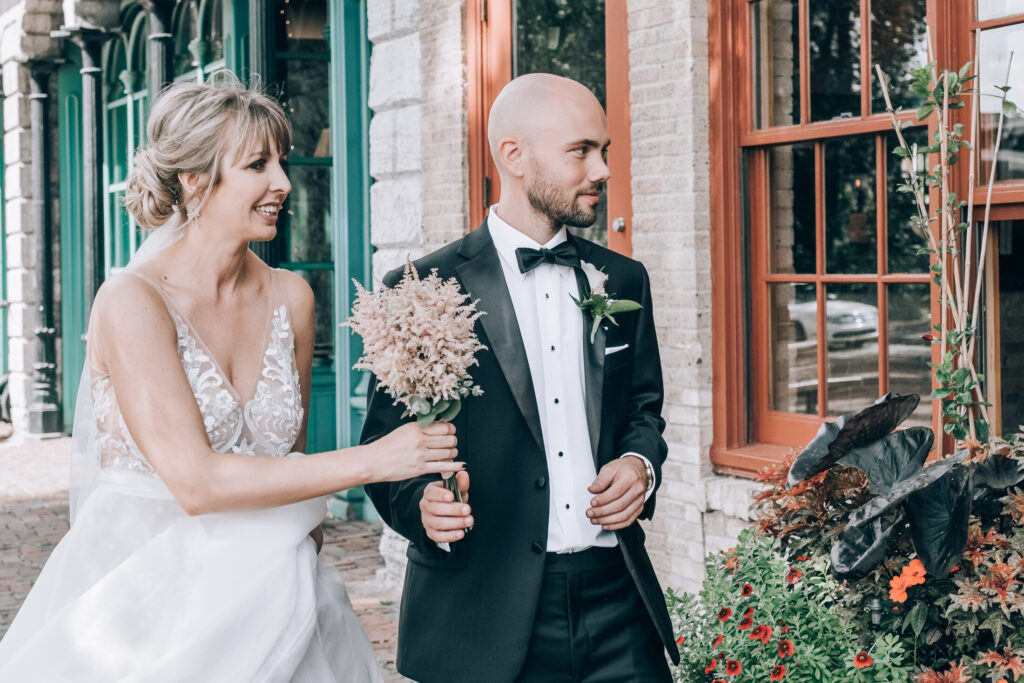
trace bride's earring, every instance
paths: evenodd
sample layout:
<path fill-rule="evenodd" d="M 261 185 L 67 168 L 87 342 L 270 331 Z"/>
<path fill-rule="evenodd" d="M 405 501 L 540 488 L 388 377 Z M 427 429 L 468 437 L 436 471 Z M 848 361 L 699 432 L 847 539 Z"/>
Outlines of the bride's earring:
<path fill-rule="evenodd" d="M 187 206 L 187 216 L 188 222 L 195 222 L 196 228 L 200 227 L 199 221 L 200 209 L 200 203 L 198 199 L 193 199 Z"/>

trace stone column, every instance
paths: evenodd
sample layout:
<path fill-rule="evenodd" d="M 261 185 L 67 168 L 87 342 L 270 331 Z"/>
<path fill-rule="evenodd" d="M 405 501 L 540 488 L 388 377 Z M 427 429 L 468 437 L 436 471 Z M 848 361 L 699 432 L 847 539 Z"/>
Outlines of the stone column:
<path fill-rule="evenodd" d="M 49 140 L 51 136 L 47 111 L 49 78 L 56 64 L 49 60 L 33 60 L 28 63 L 30 74 L 30 89 L 29 102 L 31 127 L 30 144 L 33 161 L 30 181 L 37 242 L 35 272 L 39 325 L 32 330 L 35 336 L 32 387 L 32 397 L 29 406 L 29 432 L 36 436 L 58 436 L 63 426 L 61 408 L 56 391 L 56 372 L 55 331 L 53 321 L 53 279 L 51 214 L 49 206 Z"/>

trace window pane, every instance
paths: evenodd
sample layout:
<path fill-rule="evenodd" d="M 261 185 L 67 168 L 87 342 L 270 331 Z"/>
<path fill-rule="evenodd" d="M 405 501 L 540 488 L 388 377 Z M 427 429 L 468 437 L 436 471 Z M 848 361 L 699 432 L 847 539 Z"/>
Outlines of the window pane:
<path fill-rule="evenodd" d="M 828 285 L 826 291 L 827 383 L 827 413 L 833 415 L 856 412 L 873 403 L 879 397 L 878 366 L 878 330 L 877 285 L 865 283 Z"/>
<path fill-rule="evenodd" d="M 769 153 L 769 190 L 770 194 L 769 241 L 771 271 L 778 273 L 814 273 L 816 268 L 815 251 L 815 194 L 806 190 L 814 187 L 814 143 L 797 144 L 773 147 Z"/>
<path fill-rule="evenodd" d="M 293 52 L 328 53 L 327 37 L 328 17 L 326 0 L 276 0 L 273 14 L 276 49 Z"/>
<path fill-rule="evenodd" d="M 898 186 L 907 182 L 913 162 L 909 157 L 896 157 L 891 151 L 900 145 L 894 132 L 888 135 L 886 141 L 886 200 L 888 263 L 888 272 L 897 273 L 924 272 L 928 269 L 930 255 L 926 254 L 917 255 L 918 249 L 929 246 L 927 236 L 922 230 L 912 224 L 912 218 L 919 215 L 914 194 L 896 191 Z M 922 148 L 927 145 L 927 130 L 923 128 L 904 129 L 903 135 L 909 145 L 917 144 Z M 927 161 L 924 155 L 919 155 L 917 161 L 918 168 L 926 168 Z M 925 200 L 927 208 L 928 198 L 926 194 Z"/>
<path fill-rule="evenodd" d="M 174 77 L 184 75 L 199 65 L 190 49 L 190 44 L 196 34 L 195 20 L 197 12 L 197 8 L 194 0 L 189 0 L 178 4 L 175 9 L 172 26 L 174 51 L 172 58 Z"/>
<path fill-rule="evenodd" d="M 282 83 L 281 90 L 282 104 L 291 121 L 293 129 L 293 147 L 289 154 L 298 157 L 330 157 L 330 119 L 328 89 L 328 61 L 313 59 L 309 60 L 279 60 L 276 65 L 277 79 Z"/>
<path fill-rule="evenodd" d="M 1021 47 L 1024 43 L 1024 23 L 981 32 L 979 51 L 979 74 L 980 90 L 983 95 L 980 99 L 979 152 L 981 173 L 980 184 L 987 182 L 990 171 L 1000 109 L 1000 99 L 986 95 L 1001 95 L 995 86 L 1002 86 L 1007 75 L 1007 68 L 1010 52 L 1016 50 L 1007 85 L 1011 87 L 1008 98 L 1020 105 L 1024 105 L 1024 55 Z M 996 170 L 996 180 L 1009 180 L 1024 179 L 1024 117 L 1018 111 L 1017 115 L 1005 118 Z"/>
<path fill-rule="evenodd" d="M 931 320 L 930 315 L 931 293 L 929 283 L 914 284 L 890 284 L 887 288 L 888 330 L 888 387 L 890 392 L 901 394 L 917 394 L 922 398 L 919 406 L 904 425 L 909 426 L 917 425 L 930 427 L 932 423 L 931 380 L 931 370 L 928 365 L 931 360 L 931 343 L 921 337 L 931 332 Z"/>
<path fill-rule="evenodd" d="M 860 68 L 860 0 L 831 0 L 827 2 L 809 2 L 810 103 L 812 121 L 818 121 L 859 116 L 861 111 L 860 102 L 861 79 Z"/>
<path fill-rule="evenodd" d="M 603 107 L 606 103 L 605 0 L 516 0 L 512 3 L 513 19 L 513 78 L 526 73 L 551 73 L 567 77 L 586 85 L 596 96 Z M 603 191 L 596 209 L 596 220 L 590 228 L 570 228 L 571 232 L 606 246 L 608 239 L 607 193 Z"/>
<path fill-rule="evenodd" d="M 333 272 L 329 270 L 296 271 L 308 282 L 314 294 L 315 308 L 314 357 L 313 366 L 328 366 L 333 362 L 334 352 L 334 333 L 336 326 L 334 320 L 333 287 Z"/>
<path fill-rule="evenodd" d="M 774 283 L 769 285 L 769 304 L 771 352 L 770 375 L 771 409 L 779 411 L 817 415 L 818 391 L 817 348 L 817 304 L 814 284 L 801 283 L 787 284 Z"/>
<path fill-rule="evenodd" d="M 110 175 L 108 180 L 110 184 L 123 182 L 127 179 L 129 146 L 127 122 L 128 100 L 121 100 L 125 103 L 109 108 L 107 133 L 109 137 L 107 144 L 109 149 L 108 166 Z"/>
<path fill-rule="evenodd" d="M 794 0 L 757 0 L 751 4 L 752 36 L 752 53 L 754 57 L 754 128 L 761 128 L 798 124 L 800 115 L 798 3 Z"/>
<path fill-rule="evenodd" d="M 889 92 L 894 108 L 914 109 L 920 104 L 920 99 L 911 92 L 912 79 L 911 68 L 927 64 L 927 24 L 926 10 L 927 0 L 871 0 L 871 66 L 878 64 L 889 79 Z M 872 84 L 872 112 L 885 112 L 885 101 L 875 73 L 870 73 L 869 77 Z"/>
<path fill-rule="evenodd" d="M 991 229 L 997 234 L 999 261 L 999 325 L 1001 384 L 1001 430 L 1003 434 L 1024 430 L 1024 347 L 1024 270 L 1020 265 L 1024 259 L 1024 220 L 993 223 Z"/>
<path fill-rule="evenodd" d="M 292 166 L 287 169 L 292 186 L 292 191 L 285 204 L 286 213 L 283 226 L 280 220 L 278 227 L 286 235 L 287 243 L 285 260 L 292 262 L 332 262 L 330 219 L 330 193 L 331 167 Z"/>
<path fill-rule="evenodd" d="M 1024 13 L 1024 7 L 1019 0 L 977 0 L 977 20 L 982 21 Z"/>
<path fill-rule="evenodd" d="M 205 10 L 208 12 L 209 30 L 204 37 L 206 44 L 207 57 L 205 61 L 207 63 L 224 59 L 224 14 L 222 0 L 212 0 L 209 7 Z"/>
<path fill-rule="evenodd" d="M 837 139 L 824 144 L 824 186 L 826 269 L 828 273 L 877 273 L 877 231 L 875 185 L 875 136 L 860 136 Z"/>

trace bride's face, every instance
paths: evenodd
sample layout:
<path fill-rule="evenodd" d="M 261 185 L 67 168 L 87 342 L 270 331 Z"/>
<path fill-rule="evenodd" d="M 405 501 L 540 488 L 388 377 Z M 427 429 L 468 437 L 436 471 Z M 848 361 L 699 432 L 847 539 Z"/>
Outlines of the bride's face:
<path fill-rule="evenodd" d="M 221 168 L 220 180 L 201 210 L 200 223 L 210 225 L 218 230 L 227 230 L 243 241 L 267 241 L 274 238 L 279 211 L 292 188 L 282 166 L 282 157 L 276 149 L 262 149 L 240 150 L 233 154 L 226 155 Z"/>

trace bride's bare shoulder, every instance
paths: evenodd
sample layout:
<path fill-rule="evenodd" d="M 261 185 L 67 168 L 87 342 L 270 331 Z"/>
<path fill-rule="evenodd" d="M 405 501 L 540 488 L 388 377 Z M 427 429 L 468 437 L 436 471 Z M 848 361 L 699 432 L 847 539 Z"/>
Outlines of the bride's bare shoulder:
<path fill-rule="evenodd" d="M 92 311 L 93 324 L 98 323 L 105 327 L 118 328 L 127 327 L 138 330 L 145 328 L 160 327 L 172 324 L 166 305 L 154 286 L 142 278 L 125 273 L 110 276 L 97 291 Z"/>
<path fill-rule="evenodd" d="M 275 269 L 275 276 L 284 293 L 288 305 L 293 317 L 303 317 L 307 315 L 311 315 L 314 307 L 314 293 L 308 282 L 297 273 L 283 269 Z"/>

